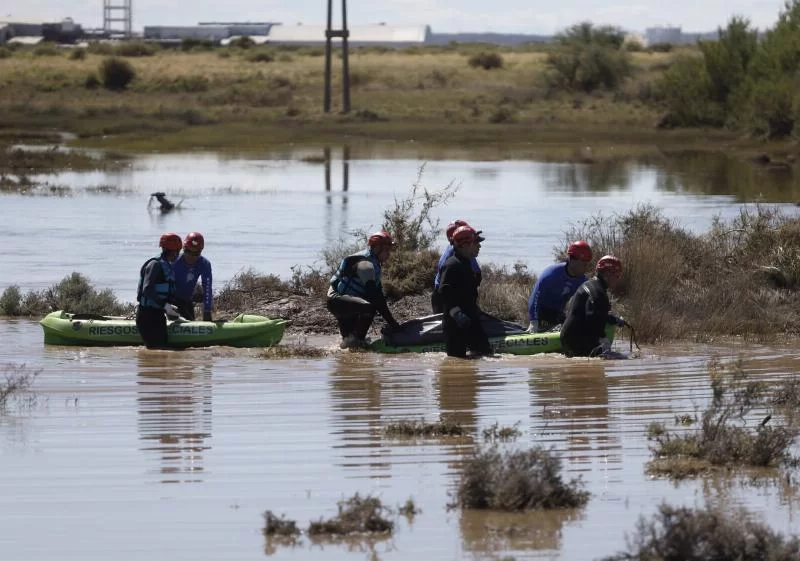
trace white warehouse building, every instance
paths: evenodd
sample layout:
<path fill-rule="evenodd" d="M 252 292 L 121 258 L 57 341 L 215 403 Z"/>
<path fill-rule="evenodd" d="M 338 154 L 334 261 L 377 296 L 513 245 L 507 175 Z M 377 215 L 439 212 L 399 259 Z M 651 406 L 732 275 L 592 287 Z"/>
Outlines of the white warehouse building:
<path fill-rule="evenodd" d="M 423 45 L 429 41 L 431 34 L 430 27 L 426 25 L 410 26 L 394 26 L 382 24 L 375 24 L 371 25 L 357 25 L 349 26 L 349 44 L 353 46 L 400 46 Z M 268 35 L 268 42 L 272 44 L 303 45 L 323 45 L 326 40 L 326 27 L 322 25 L 305 25 L 300 24 L 292 26 L 276 25 L 271 28 Z M 333 38 L 334 42 L 340 42 L 340 38 Z"/>

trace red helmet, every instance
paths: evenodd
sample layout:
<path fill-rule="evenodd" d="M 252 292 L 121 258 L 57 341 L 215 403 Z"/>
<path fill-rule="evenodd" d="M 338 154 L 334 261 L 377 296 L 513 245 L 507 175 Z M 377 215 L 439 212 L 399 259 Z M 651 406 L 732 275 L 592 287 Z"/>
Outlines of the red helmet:
<path fill-rule="evenodd" d="M 204 238 L 202 234 L 198 232 L 190 232 L 186 237 L 183 243 L 183 249 L 187 251 L 200 252 L 204 249 Z"/>
<path fill-rule="evenodd" d="M 178 234 L 171 232 L 160 235 L 159 247 L 166 250 L 170 250 L 179 251 L 182 246 L 182 242 L 180 237 Z"/>
<path fill-rule="evenodd" d="M 481 231 L 477 231 L 469 225 L 465 225 L 457 228 L 452 235 L 452 242 L 454 246 L 459 246 L 471 243 L 474 241 L 482 242 L 486 239 L 480 236 Z"/>
<path fill-rule="evenodd" d="M 368 237 L 368 247 L 387 245 L 391 246 L 396 245 L 388 231 L 379 231 L 372 234 Z"/>
<path fill-rule="evenodd" d="M 452 238 L 454 233 L 456 229 L 462 226 L 470 226 L 465 220 L 458 219 L 450 223 L 449 223 L 446 229 L 446 235 L 448 242 L 452 242 Z"/>
<path fill-rule="evenodd" d="M 612 276 L 619 277 L 622 272 L 622 265 L 621 261 L 618 257 L 611 255 L 605 255 L 597 263 L 596 268 L 597 272 L 604 271 Z"/>
<path fill-rule="evenodd" d="M 583 240 L 579 240 L 570 243 L 567 250 L 567 255 L 571 258 L 587 262 L 592 260 L 592 252 L 588 243 Z"/>

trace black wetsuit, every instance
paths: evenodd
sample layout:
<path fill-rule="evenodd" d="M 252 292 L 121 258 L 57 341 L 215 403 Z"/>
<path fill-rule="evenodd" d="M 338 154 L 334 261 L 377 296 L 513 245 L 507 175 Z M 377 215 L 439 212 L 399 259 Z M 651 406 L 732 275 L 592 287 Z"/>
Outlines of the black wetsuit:
<path fill-rule="evenodd" d="M 564 352 L 568 356 L 591 356 L 599 353 L 600 340 L 606 336 L 605 331 L 606 325 L 616 323 L 617 319 L 610 314 L 610 303 L 607 292 L 607 285 L 602 279 L 594 278 L 581 285 L 569 301 L 566 308 L 566 317 L 560 335 L 561 342 Z"/>
<path fill-rule="evenodd" d="M 480 310 L 477 304 L 478 294 L 478 285 L 475 272 L 469 258 L 461 257 L 457 253 L 447 259 L 442 269 L 441 282 L 438 289 L 443 303 L 443 328 L 447 355 L 458 357 L 465 357 L 468 348 L 475 355 L 492 354 L 492 350 L 480 319 Z M 470 325 L 461 329 L 449 312 L 457 307 L 470 318 Z"/>

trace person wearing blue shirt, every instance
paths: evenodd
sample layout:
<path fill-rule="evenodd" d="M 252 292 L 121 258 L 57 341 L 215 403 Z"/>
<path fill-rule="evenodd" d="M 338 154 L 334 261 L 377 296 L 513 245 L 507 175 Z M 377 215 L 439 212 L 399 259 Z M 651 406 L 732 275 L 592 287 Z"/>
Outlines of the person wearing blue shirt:
<path fill-rule="evenodd" d="M 532 333 L 548 331 L 564 322 L 566 304 L 582 284 L 588 280 L 586 274 L 590 269 L 592 254 L 591 248 L 586 241 L 581 240 L 570 243 L 567 250 L 568 261 L 551 265 L 544 270 L 535 283 L 528 303 L 529 323 L 528 332 Z"/>
<path fill-rule="evenodd" d="M 438 262 L 431 299 L 432 313 L 437 314 L 443 312 L 443 304 L 440 289 L 442 271 L 446 262 L 455 252 L 455 248 L 453 244 L 453 234 L 460 226 L 470 226 L 466 221 L 458 219 L 450 223 L 446 229 L 446 236 L 449 244 L 442 254 Z M 475 277 L 476 286 L 480 285 L 482 278 L 480 266 L 476 258 L 472 258 L 470 261 Z M 478 237 L 482 231 L 478 231 L 477 233 Z"/>
<path fill-rule="evenodd" d="M 212 321 L 213 296 L 212 279 L 212 267 L 210 261 L 201 255 L 204 248 L 204 236 L 198 232 L 191 232 L 186 237 L 183 243 L 183 252 L 173 265 L 175 278 L 176 304 L 182 317 L 189 320 L 195 319 L 193 296 L 198 279 L 202 277 L 203 303 L 203 321 Z"/>

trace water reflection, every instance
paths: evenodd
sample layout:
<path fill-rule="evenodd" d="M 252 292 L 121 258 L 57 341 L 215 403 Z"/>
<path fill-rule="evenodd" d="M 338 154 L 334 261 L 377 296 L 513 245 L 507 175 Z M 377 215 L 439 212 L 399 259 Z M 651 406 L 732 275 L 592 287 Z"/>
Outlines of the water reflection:
<path fill-rule="evenodd" d="M 338 240 L 346 230 L 348 222 L 348 198 L 350 171 L 350 147 L 346 145 L 342 147 L 341 160 L 342 165 L 341 202 L 339 213 L 339 223 L 337 228 L 333 227 L 335 210 L 333 204 L 331 175 L 332 163 L 332 151 L 331 147 L 325 147 L 323 152 L 324 168 L 324 181 L 326 196 L 325 229 L 328 240 Z"/>
<path fill-rule="evenodd" d="M 558 551 L 561 547 L 563 525 L 567 523 L 583 519 L 584 515 L 582 509 L 558 509 L 511 513 L 492 511 L 466 510 L 461 513 L 459 524 L 464 549 L 473 553 L 500 556 L 514 552 L 537 550 Z"/>
<path fill-rule="evenodd" d="M 138 353 L 137 402 L 139 437 L 142 442 L 140 450 L 157 453 L 160 464 L 161 483 L 202 482 L 204 469 L 204 453 L 212 447 L 205 441 L 211 437 L 212 415 L 212 374 L 211 367 L 191 358 L 190 353 L 142 350 Z"/>
<path fill-rule="evenodd" d="M 609 424 L 609 401 L 608 380 L 603 363 L 599 360 L 551 369 L 531 369 L 530 374 L 531 403 L 535 411 L 541 411 L 542 425 L 538 430 L 545 435 L 556 433 L 562 437 L 571 462 L 577 464 L 587 464 L 586 469 L 598 453 L 610 462 L 621 463 L 621 443 Z"/>
<path fill-rule="evenodd" d="M 333 449 L 343 449 L 342 466 L 360 468 L 366 465 L 370 470 L 370 477 L 389 477 L 388 449 L 382 449 L 381 438 L 382 432 L 381 413 L 382 389 L 380 377 L 372 362 L 364 359 L 363 353 L 342 353 L 336 356 L 334 368 L 330 375 L 329 383 L 332 406 L 332 420 L 333 434 L 339 437 L 341 441 L 334 444 Z M 387 459 L 382 459 L 381 455 L 386 455 Z"/>
<path fill-rule="evenodd" d="M 724 195 L 733 196 L 739 202 L 763 201 L 770 202 L 794 202 L 800 199 L 800 185 L 793 166 L 770 163 L 761 164 L 720 154 L 685 152 L 654 160 L 643 160 L 642 165 L 654 165 L 659 169 L 657 189 L 675 193 L 687 192 L 708 195 Z"/>
<path fill-rule="evenodd" d="M 548 188 L 568 191 L 572 193 L 581 193 L 590 192 L 594 193 L 605 192 L 612 190 L 619 190 L 626 191 L 630 189 L 638 166 L 635 161 L 612 160 L 596 162 L 591 164 L 577 163 L 570 163 L 555 165 L 553 174 L 546 176 L 545 184 Z"/>
<path fill-rule="evenodd" d="M 474 431 L 477 425 L 477 419 L 478 397 L 480 385 L 478 365 L 473 361 L 454 359 L 445 359 L 436 370 L 435 387 L 440 413 L 446 415 L 460 423 L 469 431 Z"/>

